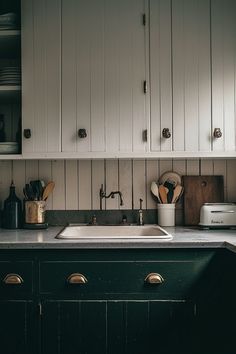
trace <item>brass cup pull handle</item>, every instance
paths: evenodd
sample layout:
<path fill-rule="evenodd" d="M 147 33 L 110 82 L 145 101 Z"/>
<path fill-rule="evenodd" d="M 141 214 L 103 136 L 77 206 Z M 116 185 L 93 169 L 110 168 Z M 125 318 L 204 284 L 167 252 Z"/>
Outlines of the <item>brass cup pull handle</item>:
<path fill-rule="evenodd" d="M 67 282 L 70 284 L 84 284 L 88 282 L 87 278 L 82 274 L 78 273 L 74 273 L 72 274 L 67 278 Z"/>
<path fill-rule="evenodd" d="M 145 279 L 145 282 L 149 284 L 162 284 L 164 281 L 164 279 L 160 274 L 156 273 L 151 273 L 147 275 Z"/>
<path fill-rule="evenodd" d="M 10 285 L 19 285 L 23 283 L 24 282 L 21 276 L 17 274 L 7 274 L 5 278 L 3 280 L 4 283 Z"/>

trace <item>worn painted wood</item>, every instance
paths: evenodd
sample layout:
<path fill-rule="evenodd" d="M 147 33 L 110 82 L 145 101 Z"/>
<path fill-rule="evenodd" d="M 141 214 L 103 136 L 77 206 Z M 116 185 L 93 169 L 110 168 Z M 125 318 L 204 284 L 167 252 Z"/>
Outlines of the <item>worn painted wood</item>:
<path fill-rule="evenodd" d="M 23 199 L 24 197 L 23 192 L 23 188 L 26 182 L 26 172 L 25 161 L 13 161 L 12 170 L 12 178 L 10 179 L 14 180 L 14 182 L 16 186 L 16 192 L 19 198 Z"/>
<path fill-rule="evenodd" d="M 217 160 L 213 160 L 214 168 L 214 175 L 222 175 L 224 179 L 224 195 L 225 203 L 227 200 L 227 160 L 215 159 Z"/>
<path fill-rule="evenodd" d="M 105 189 L 106 195 L 108 195 L 113 191 L 117 191 L 119 190 L 118 179 L 118 160 L 106 160 L 105 165 L 105 177 L 106 183 L 104 187 Z M 119 209 L 120 205 L 120 200 L 118 195 L 116 194 L 114 198 L 109 198 L 105 200 L 106 209 Z"/>
<path fill-rule="evenodd" d="M 52 195 L 47 199 L 47 209 L 60 209 L 75 210 L 80 209 L 95 210 L 100 208 L 99 192 L 101 184 L 105 184 L 107 177 L 109 182 L 109 190 L 120 190 L 123 196 L 124 206 L 120 207 L 117 196 L 112 202 L 108 208 L 123 209 L 139 208 L 139 199 L 144 197 L 145 203 L 142 205 L 150 209 L 156 209 L 156 204 L 150 193 L 150 184 L 152 180 L 157 180 L 162 173 L 173 170 L 181 175 L 222 175 L 224 178 L 224 188 L 225 200 L 233 201 L 235 188 L 234 179 L 234 168 L 235 160 L 212 159 L 194 160 L 133 160 L 107 160 L 105 165 L 104 160 L 60 160 L 56 161 L 44 160 L 27 160 L 29 161 L 17 160 L 12 161 L 4 160 L 1 161 L 0 196 L 0 200 L 6 198 L 12 178 L 16 185 L 16 191 L 19 197 L 23 198 L 23 186 L 31 179 L 43 179 L 46 183 L 55 178 L 57 180 L 54 193 L 56 193 L 56 203 L 54 206 Z M 103 199 L 103 208 L 105 208 L 105 202 Z M 182 205 L 177 205 L 180 210 Z"/>
<path fill-rule="evenodd" d="M 147 160 L 146 163 L 146 184 L 147 204 L 147 209 L 154 209 L 156 208 L 157 200 L 152 194 L 150 189 L 152 181 L 158 182 L 159 172 L 159 165 L 158 160 Z"/>
<path fill-rule="evenodd" d="M 211 96 L 210 85 L 210 30 L 209 1 L 203 1 L 197 2 L 192 0 L 188 1 L 183 0 L 179 1 L 174 0 L 172 4 L 173 52 L 173 118 L 174 150 L 180 150 L 192 151 L 205 150 L 209 151 L 211 146 L 209 137 L 211 124 L 211 107 L 210 100 Z M 201 22 L 197 19 L 201 18 Z"/>
<path fill-rule="evenodd" d="M 132 160 L 119 160 L 119 166 L 118 164 L 119 174 L 119 178 L 118 176 L 119 182 L 119 190 L 121 191 L 123 199 L 124 205 L 119 207 L 121 208 L 119 209 L 132 209 L 132 201 L 133 197 L 132 192 Z"/>
<path fill-rule="evenodd" d="M 11 183 L 12 175 L 12 162 L 10 161 L 0 161 L 0 171 L 1 169 L 0 178 L 0 207 L 2 210 L 4 200 L 8 197 L 9 193 L 9 188 Z M 15 180 L 14 183 L 17 183 Z"/>
<path fill-rule="evenodd" d="M 140 207 L 140 199 L 144 200 L 143 201 L 143 208 L 146 208 L 146 171 L 145 160 L 134 160 L 133 163 L 133 191 L 133 209 L 139 209 Z"/>
<path fill-rule="evenodd" d="M 79 192 L 79 210 L 91 210 L 92 208 L 91 206 L 92 200 L 91 175 L 91 160 L 84 160 L 82 161 L 78 161 L 78 172 Z"/>
<path fill-rule="evenodd" d="M 28 160 L 30 161 L 25 161 L 25 175 L 27 183 L 28 183 L 32 180 L 38 180 L 39 178 L 39 164 L 38 160 Z"/>
<path fill-rule="evenodd" d="M 46 184 L 50 181 L 52 180 L 52 161 L 43 160 L 39 160 L 39 177 L 40 181 L 42 179 L 45 183 Z M 47 200 L 46 205 L 46 209 L 49 210 L 53 209 L 52 204 L 52 196 L 50 196 Z"/>
<path fill-rule="evenodd" d="M 52 161 L 52 179 L 55 183 L 55 188 L 52 195 L 49 196 L 49 198 L 52 198 L 52 203 L 54 211 L 55 210 L 61 210 L 59 209 L 65 210 L 66 205 L 65 202 L 65 161 L 55 160 L 56 161 Z"/>
<path fill-rule="evenodd" d="M 100 208 L 100 201 L 99 194 L 102 183 L 104 187 L 105 185 L 105 169 L 104 164 L 105 164 L 104 160 L 96 160 L 92 161 L 92 180 L 91 184 L 92 192 L 92 210 L 99 210 Z M 106 208 L 105 207 L 105 202 L 103 198 L 102 203 L 102 209 Z"/>
<path fill-rule="evenodd" d="M 235 35 L 236 31 L 235 16 L 234 16 L 236 9 L 235 1 L 231 0 L 224 1 L 222 0 L 213 1 L 211 10 L 212 18 L 211 22 L 212 38 L 212 108 L 213 130 L 216 128 L 220 128 L 223 134 L 222 138 L 216 139 L 213 140 L 213 151 L 222 150 L 235 150 L 235 68 L 235 54 L 236 50 L 235 45 Z"/>
<path fill-rule="evenodd" d="M 152 0 L 150 3 L 150 76 L 151 98 L 151 124 L 150 128 L 151 138 L 151 151 L 168 151 L 172 150 L 172 137 L 169 139 L 162 138 L 162 128 L 169 128 L 173 137 L 172 128 L 172 96 L 171 61 L 171 2 L 163 0 L 156 1 Z"/>
<path fill-rule="evenodd" d="M 228 202 L 235 202 L 236 200 L 236 186 L 235 182 L 236 170 L 236 160 L 228 160 L 226 165 L 227 177 L 226 186 L 227 184 L 227 195 L 226 197 Z"/>
<path fill-rule="evenodd" d="M 197 160 L 189 160 L 187 161 L 186 170 L 186 175 L 199 175 L 200 171 L 199 170 L 199 160 L 195 159 Z"/>
<path fill-rule="evenodd" d="M 60 151 L 60 99 L 61 95 L 60 78 L 60 0 L 55 0 L 51 1 L 45 0 L 39 3 L 38 1 L 23 0 L 22 39 L 22 77 L 23 75 L 22 89 L 23 93 L 22 104 L 23 129 L 31 129 L 32 135 L 32 139 L 23 139 L 23 152 L 56 152 Z"/>
<path fill-rule="evenodd" d="M 78 161 L 69 160 L 65 160 L 65 187 L 66 197 L 65 195 L 66 201 L 65 199 L 66 205 L 66 210 L 78 210 L 79 206 L 79 202 L 78 181 Z"/>
<path fill-rule="evenodd" d="M 206 160 L 201 160 L 200 163 L 200 173 L 202 176 L 207 175 L 213 175 L 214 171 L 214 165 L 213 160 L 208 159 Z"/>

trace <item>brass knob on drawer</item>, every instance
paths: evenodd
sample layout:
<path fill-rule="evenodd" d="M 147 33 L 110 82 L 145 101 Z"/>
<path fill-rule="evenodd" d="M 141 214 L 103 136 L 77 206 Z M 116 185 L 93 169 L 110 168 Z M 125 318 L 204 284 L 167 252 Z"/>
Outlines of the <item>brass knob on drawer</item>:
<path fill-rule="evenodd" d="M 145 281 L 146 283 L 151 284 L 162 284 L 164 281 L 164 279 L 160 274 L 156 273 L 150 273 L 146 276 Z"/>
<path fill-rule="evenodd" d="M 7 274 L 5 278 L 4 277 L 3 281 L 5 284 L 9 284 L 18 285 L 23 283 L 24 282 L 21 276 L 17 274 Z"/>
<path fill-rule="evenodd" d="M 74 273 L 72 274 L 67 278 L 67 282 L 70 284 L 84 284 L 88 282 L 87 278 L 82 274 L 78 273 Z"/>

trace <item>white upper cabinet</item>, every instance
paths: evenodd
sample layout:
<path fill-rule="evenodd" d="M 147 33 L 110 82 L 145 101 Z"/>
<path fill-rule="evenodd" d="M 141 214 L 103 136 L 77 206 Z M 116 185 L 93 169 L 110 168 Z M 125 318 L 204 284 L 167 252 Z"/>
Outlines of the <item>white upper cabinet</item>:
<path fill-rule="evenodd" d="M 235 113 L 236 89 L 235 61 L 236 55 L 236 0 L 39 0 L 22 0 L 22 124 L 23 128 L 22 153 L 24 158 L 76 158 L 155 157 L 235 157 L 236 117 Z"/>
<path fill-rule="evenodd" d="M 151 120 L 151 151 L 197 152 L 211 150 L 211 79 L 210 50 L 210 5 L 208 0 L 151 0 L 150 34 L 150 44 Z"/>
<path fill-rule="evenodd" d="M 168 156 L 235 156 L 235 121 L 235 91 L 236 23 L 235 19 L 236 7 L 236 0 L 150 0 L 150 81 L 151 95 L 150 99 L 151 131 L 151 152 L 156 152 Z"/>
<path fill-rule="evenodd" d="M 60 78 L 61 68 L 61 9 L 60 0 L 22 0 L 22 103 L 22 127 L 23 131 L 22 146 L 22 151 L 23 155 L 38 153 L 53 153 L 58 153 L 61 149 L 61 114 L 60 110 L 61 104 L 61 82 Z"/>
<path fill-rule="evenodd" d="M 212 19 L 211 23 L 212 29 L 211 31 L 212 35 L 212 126 L 221 130 L 222 137 L 213 139 L 213 143 L 212 147 L 214 152 L 221 151 L 230 151 L 235 150 L 236 126 L 236 41 L 236 0 L 214 0 L 212 3 L 212 10 L 211 8 Z"/>
<path fill-rule="evenodd" d="M 146 152 L 147 144 L 143 138 L 143 132 L 147 129 L 148 121 L 148 94 L 144 94 L 144 83 L 147 78 L 146 41 L 146 27 L 143 23 L 143 15 L 145 11 L 146 1 L 142 0 L 103 0 L 99 1 L 91 0 L 62 0 L 62 152 L 97 152 L 106 156 L 106 153 L 121 153 Z"/>

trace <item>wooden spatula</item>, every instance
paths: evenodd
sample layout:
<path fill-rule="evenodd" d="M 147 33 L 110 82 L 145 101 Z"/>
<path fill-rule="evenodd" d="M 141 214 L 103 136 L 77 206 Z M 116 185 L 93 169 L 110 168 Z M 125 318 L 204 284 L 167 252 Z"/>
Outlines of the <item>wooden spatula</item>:
<path fill-rule="evenodd" d="M 52 192 L 54 188 L 55 184 L 53 181 L 49 181 L 51 182 L 48 182 L 44 189 L 43 193 L 42 200 L 47 200 L 48 197 Z"/>
<path fill-rule="evenodd" d="M 172 203 L 176 203 L 182 194 L 183 190 L 183 187 L 181 185 L 177 185 L 174 190 L 172 201 Z"/>
<path fill-rule="evenodd" d="M 160 185 L 159 188 L 159 195 L 161 200 L 163 204 L 167 203 L 167 198 L 166 187 L 165 189 L 164 185 Z"/>

